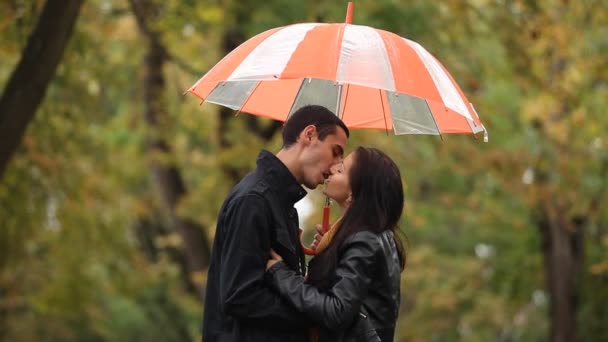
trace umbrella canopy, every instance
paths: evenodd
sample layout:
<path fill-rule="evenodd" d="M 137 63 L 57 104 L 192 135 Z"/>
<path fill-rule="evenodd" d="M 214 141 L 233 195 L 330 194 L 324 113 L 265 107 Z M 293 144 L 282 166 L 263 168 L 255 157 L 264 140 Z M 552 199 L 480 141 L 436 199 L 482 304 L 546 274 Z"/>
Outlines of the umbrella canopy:
<path fill-rule="evenodd" d="M 351 24 L 352 8 L 350 3 L 346 23 L 337 24 L 315 23 L 302 23 L 268 30 L 246 41 L 225 57 L 191 87 L 188 91 L 206 101 L 248 113 L 285 121 L 294 111 L 307 104 L 321 104 L 334 111 L 349 128 L 365 128 L 393 130 L 395 134 L 439 134 L 450 133 L 474 134 L 482 131 L 487 142 L 487 133 L 474 108 L 453 78 L 440 62 L 418 43 L 389 32 L 371 27 Z"/>

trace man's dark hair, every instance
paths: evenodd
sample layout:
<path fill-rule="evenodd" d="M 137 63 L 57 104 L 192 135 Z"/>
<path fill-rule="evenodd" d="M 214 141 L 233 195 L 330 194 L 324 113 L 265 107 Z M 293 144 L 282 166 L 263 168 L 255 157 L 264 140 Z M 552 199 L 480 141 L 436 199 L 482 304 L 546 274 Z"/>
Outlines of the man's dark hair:
<path fill-rule="evenodd" d="M 345 131 L 347 137 L 349 137 L 349 131 L 343 121 L 327 108 L 319 105 L 306 105 L 293 113 L 285 123 L 282 131 L 283 141 L 283 148 L 288 147 L 295 143 L 299 135 L 305 127 L 313 124 L 316 128 L 319 140 L 324 140 L 328 135 L 336 133 L 336 127 L 339 126 Z"/>

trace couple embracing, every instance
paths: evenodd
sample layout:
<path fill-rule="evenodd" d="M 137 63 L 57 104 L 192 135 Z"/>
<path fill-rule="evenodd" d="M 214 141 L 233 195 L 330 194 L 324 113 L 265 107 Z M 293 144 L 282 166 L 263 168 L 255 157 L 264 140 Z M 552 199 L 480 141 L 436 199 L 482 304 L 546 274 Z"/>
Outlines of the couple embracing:
<path fill-rule="evenodd" d="M 398 223 L 404 207 L 404 195 L 399 169 L 387 155 L 374 148 L 359 147 L 344 158 L 349 131 L 342 121 L 325 107 L 311 105 L 303 107 L 292 114 L 283 127 L 283 146 L 275 155 L 265 150 L 258 155 L 256 169 L 243 178 L 226 198 L 219 214 L 207 282 L 203 319 L 203 342 L 247 341 L 280 342 L 393 341 L 400 300 L 400 274 L 405 264 L 405 253 L 398 236 Z M 324 193 L 340 206 L 343 215 L 326 234 L 315 236 L 316 254 L 307 266 L 298 236 L 298 215 L 294 205 L 307 194 L 303 186 L 312 189 L 325 182 Z"/>

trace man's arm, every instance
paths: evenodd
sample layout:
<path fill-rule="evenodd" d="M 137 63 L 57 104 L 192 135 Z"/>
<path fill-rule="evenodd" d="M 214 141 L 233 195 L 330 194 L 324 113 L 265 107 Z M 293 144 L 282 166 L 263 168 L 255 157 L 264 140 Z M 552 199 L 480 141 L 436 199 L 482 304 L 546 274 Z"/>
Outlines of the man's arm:
<path fill-rule="evenodd" d="M 308 326 L 306 317 L 296 311 L 275 292 L 270 289 L 264 282 L 265 269 L 271 247 L 271 229 L 268 215 L 269 209 L 261 196 L 251 194 L 240 198 L 236 198 L 225 216 L 224 237 L 221 259 L 220 288 L 220 299 L 225 313 L 243 320 L 248 320 L 258 324 L 268 324 L 285 328 Z"/>

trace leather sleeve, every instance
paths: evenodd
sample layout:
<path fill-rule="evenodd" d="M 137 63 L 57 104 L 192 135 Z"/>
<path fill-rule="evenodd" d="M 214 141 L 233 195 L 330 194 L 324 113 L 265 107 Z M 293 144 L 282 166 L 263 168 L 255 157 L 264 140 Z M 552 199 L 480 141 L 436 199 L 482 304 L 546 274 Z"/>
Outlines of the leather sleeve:
<path fill-rule="evenodd" d="M 304 278 L 288 268 L 284 263 L 277 263 L 267 271 L 267 279 L 280 294 L 298 310 L 304 313 L 311 319 L 331 330 L 346 330 L 358 314 L 362 300 L 366 295 L 373 276 L 378 252 L 381 247 L 376 235 L 370 232 L 359 232 L 346 240 L 341 248 L 341 254 L 336 271 L 336 281 L 331 288 L 323 292 L 311 285 L 305 283 Z"/>

